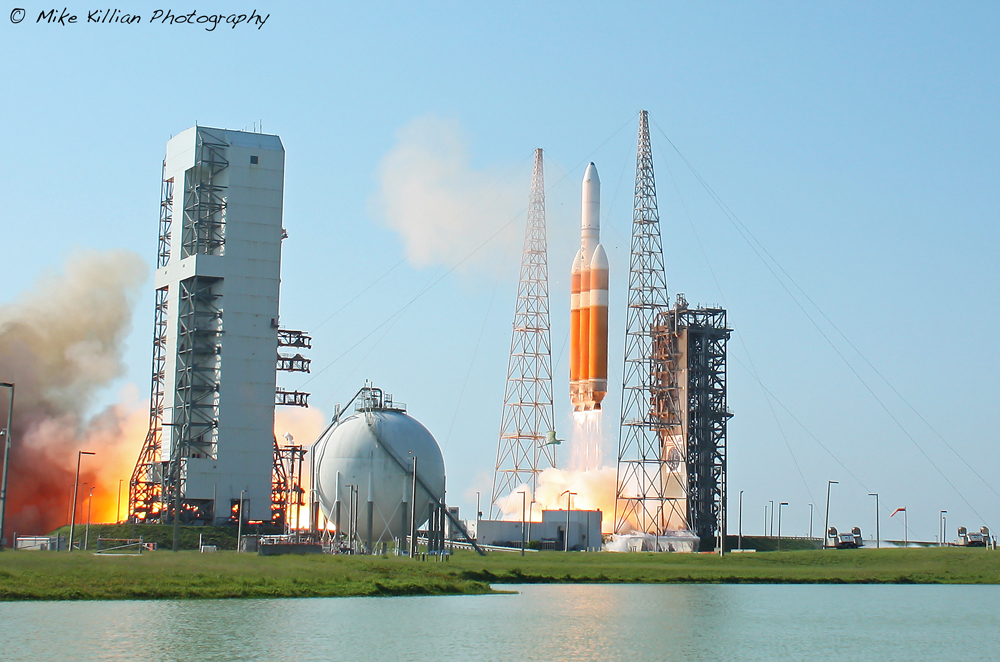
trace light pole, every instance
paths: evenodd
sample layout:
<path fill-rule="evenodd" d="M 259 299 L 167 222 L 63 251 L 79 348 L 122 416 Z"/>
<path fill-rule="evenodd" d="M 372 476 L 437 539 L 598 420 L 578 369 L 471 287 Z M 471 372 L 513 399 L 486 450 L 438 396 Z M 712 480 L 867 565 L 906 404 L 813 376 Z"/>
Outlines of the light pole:
<path fill-rule="evenodd" d="M 123 479 L 119 479 L 118 494 L 116 505 L 116 523 L 121 523 L 120 512 L 121 491 L 123 482 Z"/>
<path fill-rule="evenodd" d="M 766 537 L 767 535 L 768 507 L 766 503 L 764 506 L 764 511 L 763 536 Z"/>
<path fill-rule="evenodd" d="M 88 508 L 88 512 L 86 525 L 85 532 L 85 538 L 83 550 L 87 550 L 89 547 L 89 531 L 91 520 L 92 506 L 92 502 L 93 494 L 95 487 L 91 486 L 89 491 Z"/>
<path fill-rule="evenodd" d="M 781 538 L 781 508 L 789 504 L 785 502 L 780 502 L 778 509 L 778 529 L 777 548 L 780 552 Z"/>
<path fill-rule="evenodd" d="M 73 544 L 73 539 L 75 531 L 76 512 L 78 499 L 78 490 L 81 459 L 83 455 L 97 455 L 94 452 L 78 451 L 78 458 L 73 493 L 71 521 L 70 535 L 69 540 L 68 551 L 72 552 Z"/>
<path fill-rule="evenodd" d="M 578 494 L 567 490 L 559 495 L 567 494 L 567 511 L 566 528 L 564 534 L 564 551 L 568 552 L 569 544 L 569 531 L 570 523 L 571 501 L 571 497 Z"/>
<path fill-rule="evenodd" d="M 416 514 L 417 473 L 417 456 L 413 454 L 412 459 L 411 501 L 411 507 L 409 528 L 410 538 L 409 557 L 415 559 L 416 557 L 417 547 Z"/>
<path fill-rule="evenodd" d="M 897 509 L 891 513 L 890 517 L 893 517 L 900 512 L 902 512 L 904 516 L 904 549 L 908 548 L 908 532 L 907 511 L 906 507 L 897 508 Z"/>
<path fill-rule="evenodd" d="M 476 528 L 476 537 L 478 541 L 480 519 L 482 514 L 480 504 L 480 493 L 481 492 L 477 491 L 477 505 Z"/>
<path fill-rule="evenodd" d="M 811 502 L 809 505 L 810 512 L 809 523 L 809 538 L 812 539 L 813 537 L 813 520 L 814 506 Z"/>
<path fill-rule="evenodd" d="M 522 508 L 521 531 L 521 556 L 523 557 L 525 554 L 525 519 L 526 497 L 526 490 L 522 492 Z"/>
<path fill-rule="evenodd" d="M 5 544 L 4 532 L 8 471 L 10 449 L 12 442 L 12 416 L 14 400 L 15 384 L 3 382 L 0 386 L 10 389 L 10 396 L 6 428 L 1 432 L 4 439 L 4 446 L 2 478 L 0 478 L 0 552 L 5 548 Z"/>
<path fill-rule="evenodd" d="M 241 552 L 242 523 L 244 516 L 244 501 L 245 489 L 241 490 L 238 513 L 238 526 L 237 549 L 237 553 Z"/>
<path fill-rule="evenodd" d="M 773 538 L 774 532 L 774 500 L 769 500 L 770 507 L 769 528 L 769 536 Z"/>
<path fill-rule="evenodd" d="M 742 514 L 743 494 L 744 490 L 740 490 L 739 495 L 738 527 L 738 549 L 742 550 Z"/>
<path fill-rule="evenodd" d="M 943 547 L 945 539 L 946 531 L 946 518 L 947 510 L 941 510 L 939 516 L 939 529 L 940 533 L 939 540 L 939 546 Z"/>
<path fill-rule="evenodd" d="M 823 535 L 823 543 L 822 548 L 827 550 L 828 546 L 829 516 L 830 494 L 832 485 L 840 483 L 837 481 L 828 481 L 828 486 L 826 499 L 825 517 Z"/>
<path fill-rule="evenodd" d="M 867 495 L 875 497 L 876 503 L 876 529 L 877 549 L 880 549 L 880 527 L 879 504 L 879 497 L 878 493 L 870 493 Z"/>

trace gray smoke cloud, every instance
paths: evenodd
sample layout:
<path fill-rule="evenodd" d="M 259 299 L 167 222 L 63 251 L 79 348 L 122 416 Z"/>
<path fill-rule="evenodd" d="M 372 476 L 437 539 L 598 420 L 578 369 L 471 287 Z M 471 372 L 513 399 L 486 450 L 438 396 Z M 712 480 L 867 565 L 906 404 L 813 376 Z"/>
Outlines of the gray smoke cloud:
<path fill-rule="evenodd" d="M 9 481 L 8 532 L 43 533 L 63 523 L 67 515 L 67 485 L 72 485 L 77 450 L 88 443 L 101 452 L 100 468 L 121 472 L 142 439 L 132 439 L 136 421 L 130 420 L 136 404 L 111 406 L 88 419 L 87 414 L 101 390 L 126 371 L 122 357 L 134 306 L 147 273 L 145 262 L 135 253 L 123 250 L 100 252 L 81 249 L 69 257 L 61 273 L 48 273 L 15 301 L 0 306 L 0 380 L 17 384 Z M 80 478 L 96 486 L 101 471 L 94 467 Z"/>

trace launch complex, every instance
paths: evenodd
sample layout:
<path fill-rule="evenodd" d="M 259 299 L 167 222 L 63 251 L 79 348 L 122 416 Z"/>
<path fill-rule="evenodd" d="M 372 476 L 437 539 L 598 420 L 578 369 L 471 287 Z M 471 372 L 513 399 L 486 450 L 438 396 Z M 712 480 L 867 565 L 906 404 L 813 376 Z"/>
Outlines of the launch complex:
<path fill-rule="evenodd" d="M 275 406 L 308 406 L 308 393 L 279 388 L 278 372 L 309 372 L 310 336 L 280 324 L 279 305 L 284 165 L 284 149 L 278 136 L 195 126 L 169 140 L 163 165 L 158 241 L 149 429 L 130 480 L 128 518 L 138 523 L 221 525 L 256 523 L 298 530 L 292 515 L 308 504 L 302 478 L 307 454 L 310 475 L 309 518 L 313 533 L 325 516 L 342 540 L 346 530 L 354 549 L 371 552 L 390 543 L 408 548 L 426 519 L 435 540 L 443 541 L 445 528 L 469 536 L 446 503 L 443 458 L 431 434 L 379 389 L 366 385 L 359 393 L 354 416 L 339 411 L 312 448 L 279 443 L 274 432 Z M 668 302 L 647 112 L 640 112 L 619 433 L 613 513 L 571 508 L 575 492 L 565 490 L 566 512 L 534 509 L 544 471 L 558 469 L 552 374 L 543 153 L 536 149 L 489 519 L 479 523 L 510 539 L 509 501 L 522 502 L 521 528 L 524 539 L 525 509 L 537 520 L 536 533 L 559 537 L 560 546 L 599 549 L 601 523 L 614 525 L 608 549 L 693 550 L 701 540 L 724 535 L 726 466 L 726 345 L 729 335 L 725 310 L 690 308 L 680 293 Z M 582 183 L 580 247 L 571 266 L 569 400 L 578 429 L 572 442 L 585 461 L 574 469 L 585 472 L 600 470 L 600 422 L 608 387 L 609 296 L 615 281 L 601 240 L 600 181 L 596 164 L 588 164 Z"/>
<path fill-rule="evenodd" d="M 647 111 L 640 111 L 626 322 L 625 344 L 612 537 L 607 549 L 660 551 L 698 548 L 710 539 L 725 540 L 726 433 L 727 426 L 726 347 L 731 330 L 727 326 L 725 309 L 689 307 L 683 295 L 677 294 L 671 307 L 667 289 Z M 533 504 L 545 471 L 557 468 L 555 447 L 559 444 L 553 425 L 553 399 L 542 152 L 537 150 L 530 202 L 491 505 L 491 517 L 501 517 L 518 491 Z M 584 454 L 583 471 L 599 469 L 600 413 L 608 391 L 607 366 L 609 292 L 613 283 L 608 257 L 600 242 L 600 181 L 595 163 L 589 163 L 583 178 L 581 208 L 581 245 L 571 269 L 569 394 L 577 429 L 574 452 Z M 566 490 L 568 511 L 574 494 Z"/>

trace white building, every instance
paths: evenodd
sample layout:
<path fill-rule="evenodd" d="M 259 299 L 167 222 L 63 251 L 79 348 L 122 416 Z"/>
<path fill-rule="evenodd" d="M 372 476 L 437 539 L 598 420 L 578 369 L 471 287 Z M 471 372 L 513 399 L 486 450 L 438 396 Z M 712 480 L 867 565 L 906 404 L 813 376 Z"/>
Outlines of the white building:
<path fill-rule="evenodd" d="M 573 551 L 591 550 L 600 551 L 602 547 L 602 513 L 599 509 L 594 511 L 578 510 L 543 510 L 541 522 L 523 522 L 516 520 L 482 520 L 478 522 L 476 537 L 479 544 L 518 547 L 523 536 L 527 542 L 535 541 L 541 549 L 566 550 L 566 536 L 568 535 L 568 550 Z"/>
<path fill-rule="evenodd" d="M 284 149 L 278 136 L 194 126 L 171 139 L 167 144 L 160 226 L 160 248 L 155 279 L 157 310 L 153 364 L 153 400 L 149 437 L 132 479 L 130 499 L 132 517 L 151 520 L 160 508 L 150 496 L 158 483 L 169 501 L 173 493 L 174 460 L 180 457 L 182 521 L 199 520 L 209 523 L 228 519 L 243 495 L 246 520 L 270 520 L 271 505 L 282 220 Z"/>

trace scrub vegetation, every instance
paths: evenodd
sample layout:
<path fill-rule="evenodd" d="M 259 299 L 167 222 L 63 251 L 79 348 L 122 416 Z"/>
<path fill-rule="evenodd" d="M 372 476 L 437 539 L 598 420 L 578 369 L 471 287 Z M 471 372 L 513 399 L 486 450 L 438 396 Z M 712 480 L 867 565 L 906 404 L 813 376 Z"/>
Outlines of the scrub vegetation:
<path fill-rule="evenodd" d="M 5 552 L 0 555 L 0 600 L 239 598 L 373 596 L 483 594 L 516 583 L 1000 583 L 1000 553 L 983 549 L 934 548 L 920 549 L 797 551 L 726 555 L 725 559 L 711 554 L 583 553 L 539 552 L 526 555 L 494 553 L 485 558 L 460 550 L 449 562 L 421 561 L 392 556 L 287 556 L 267 557 L 223 551 L 213 554 L 160 551 L 134 556 L 108 556 L 82 552 Z"/>

